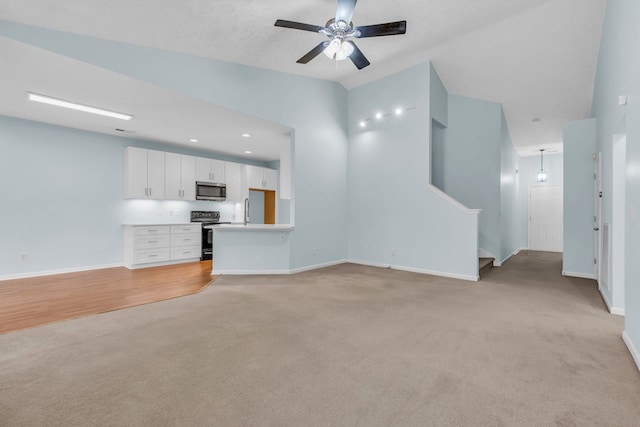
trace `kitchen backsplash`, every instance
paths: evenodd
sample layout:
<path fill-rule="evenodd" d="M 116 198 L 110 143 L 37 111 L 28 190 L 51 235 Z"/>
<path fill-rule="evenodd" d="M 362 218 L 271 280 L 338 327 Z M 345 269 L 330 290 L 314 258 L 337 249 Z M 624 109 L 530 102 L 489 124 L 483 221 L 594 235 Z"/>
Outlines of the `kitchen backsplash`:
<path fill-rule="evenodd" d="M 196 201 L 171 201 L 149 200 L 123 200 L 121 217 L 123 224 L 155 224 L 186 223 L 190 222 L 190 211 L 195 210 L 199 210 L 220 211 L 220 221 L 236 222 L 237 209 L 234 203 L 224 202 Z M 237 221 L 243 221 L 242 217 Z"/>

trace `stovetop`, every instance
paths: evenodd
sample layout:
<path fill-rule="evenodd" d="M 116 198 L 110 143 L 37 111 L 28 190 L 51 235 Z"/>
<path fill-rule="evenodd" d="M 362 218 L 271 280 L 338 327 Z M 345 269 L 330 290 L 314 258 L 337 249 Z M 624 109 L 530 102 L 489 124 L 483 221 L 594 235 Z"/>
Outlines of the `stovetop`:
<path fill-rule="evenodd" d="M 199 222 L 205 225 L 215 224 L 220 223 L 220 211 L 191 211 L 190 218 L 192 222 Z"/>

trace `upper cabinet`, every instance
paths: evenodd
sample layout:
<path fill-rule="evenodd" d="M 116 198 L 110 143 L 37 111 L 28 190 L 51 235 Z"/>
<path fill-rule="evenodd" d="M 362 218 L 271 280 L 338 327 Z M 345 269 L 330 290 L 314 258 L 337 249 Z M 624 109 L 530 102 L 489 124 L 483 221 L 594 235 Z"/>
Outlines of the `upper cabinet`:
<path fill-rule="evenodd" d="M 166 153 L 165 164 L 165 198 L 171 200 L 186 200 L 190 201 L 195 200 L 195 183 L 196 157 L 171 153 Z"/>
<path fill-rule="evenodd" d="M 248 187 L 252 189 L 270 190 L 277 191 L 278 171 L 271 169 L 254 166 L 246 166 L 246 170 Z"/>
<path fill-rule="evenodd" d="M 243 181 L 243 173 L 244 165 L 237 163 L 229 162 L 225 162 L 225 179 L 227 194 L 226 201 L 237 203 L 241 203 L 248 195 L 244 188 Z"/>
<path fill-rule="evenodd" d="M 196 181 L 210 182 L 221 183 L 225 183 L 225 163 L 224 161 L 206 158 L 196 157 Z"/>
<path fill-rule="evenodd" d="M 126 147 L 124 157 L 124 198 L 152 199 L 165 199 L 165 153 L 160 151 L 150 150 L 133 147 Z"/>

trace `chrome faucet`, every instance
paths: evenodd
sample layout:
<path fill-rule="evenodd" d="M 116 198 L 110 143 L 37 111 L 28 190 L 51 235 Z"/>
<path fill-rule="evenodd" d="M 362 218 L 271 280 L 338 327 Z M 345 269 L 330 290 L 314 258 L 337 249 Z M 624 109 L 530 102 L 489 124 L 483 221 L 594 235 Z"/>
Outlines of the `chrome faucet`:
<path fill-rule="evenodd" d="M 244 209 L 244 223 L 245 227 L 250 221 L 249 214 L 249 198 L 245 198 Z"/>

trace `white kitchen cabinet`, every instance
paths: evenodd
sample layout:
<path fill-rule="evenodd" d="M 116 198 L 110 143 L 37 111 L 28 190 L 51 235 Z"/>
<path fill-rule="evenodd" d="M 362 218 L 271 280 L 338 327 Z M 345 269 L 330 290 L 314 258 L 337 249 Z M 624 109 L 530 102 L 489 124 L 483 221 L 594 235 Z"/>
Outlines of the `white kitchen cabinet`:
<path fill-rule="evenodd" d="M 195 261 L 199 260 L 201 256 L 202 231 L 201 224 L 152 225 L 126 225 L 124 233 L 124 263 L 127 268 L 133 269 L 184 262 Z"/>
<path fill-rule="evenodd" d="M 230 202 L 239 203 L 243 202 L 245 197 L 248 197 L 246 191 L 243 191 L 243 173 L 244 165 L 239 163 L 225 162 L 225 179 L 227 195 L 226 201 Z"/>
<path fill-rule="evenodd" d="M 254 166 L 246 166 L 246 170 L 248 187 L 252 189 L 271 190 L 276 191 L 277 189 L 278 171 L 271 169 Z"/>
<path fill-rule="evenodd" d="M 165 158 L 165 199 L 170 200 L 195 200 L 195 172 L 196 158 L 192 156 L 183 155 L 172 153 L 166 153 Z"/>
<path fill-rule="evenodd" d="M 124 198 L 152 199 L 165 199 L 165 153 L 160 151 L 150 150 L 134 147 L 126 147 L 124 158 Z"/>
<path fill-rule="evenodd" d="M 225 163 L 224 161 L 206 158 L 196 157 L 196 181 L 223 183 L 225 182 Z"/>

